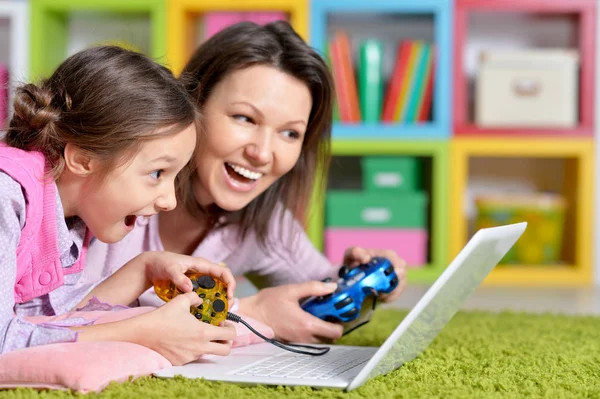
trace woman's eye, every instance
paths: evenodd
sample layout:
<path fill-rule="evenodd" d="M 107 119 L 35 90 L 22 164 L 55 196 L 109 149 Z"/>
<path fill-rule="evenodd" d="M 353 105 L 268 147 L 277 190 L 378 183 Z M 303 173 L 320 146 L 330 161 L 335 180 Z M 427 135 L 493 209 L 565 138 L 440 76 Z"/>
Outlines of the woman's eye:
<path fill-rule="evenodd" d="M 158 170 L 154 171 L 150 174 L 155 180 L 159 180 L 161 176 L 164 171 L 165 170 Z"/>
<path fill-rule="evenodd" d="M 296 139 L 300 138 L 300 134 L 297 132 L 293 130 L 285 130 L 287 131 L 283 131 L 283 135 L 289 138 Z"/>
<path fill-rule="evenodd" d="M 243 122 L 253 123 L 253 121 L 251 118 L 244 115 L 238 114 L 232 116 L 236 120 Z"/>

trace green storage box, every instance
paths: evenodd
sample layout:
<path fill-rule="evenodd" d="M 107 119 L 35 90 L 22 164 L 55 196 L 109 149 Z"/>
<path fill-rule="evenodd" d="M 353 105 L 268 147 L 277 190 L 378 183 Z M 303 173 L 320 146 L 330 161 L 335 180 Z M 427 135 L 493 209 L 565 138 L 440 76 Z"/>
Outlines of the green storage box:
<path fill-rule="evenodd" d="M 421 167 L 419 159 L 412 157 L 365 157 L 361 160 L 363 176 L 363 186 L 366 191 L 373 192 L 400 192 L 415 191 L 421 189 Z"/>
<path fill-rule="evenodd" d="M 390 193 L 373 193 L 361 191 L 329 191 L 326 200 L 326 225 L 330 227 L 378 227 L 401 228 L 427 228 L 428 195 L 424 192 Z"/>

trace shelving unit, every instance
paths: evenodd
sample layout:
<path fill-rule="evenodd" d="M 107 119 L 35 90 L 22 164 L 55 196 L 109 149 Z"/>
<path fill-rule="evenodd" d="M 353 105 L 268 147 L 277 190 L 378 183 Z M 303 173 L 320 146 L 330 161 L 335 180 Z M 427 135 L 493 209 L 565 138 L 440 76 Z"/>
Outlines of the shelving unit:
<path fill-rule="evenodd" d="M 432 283 L 473 233 L 471 198 L 484 169 L 489 167 L 492 178 L 501 178 L 507 169 L 533 165 L 556 173 L 555 181 L 541 173 L 524 173 L 539 190 L 557 189 L 571 205 L 568 212 L 561 265 L 503 266 L 496 268 L 485 284 L 528 285 L 589 285 L 593 282 L 592 240 L 600 219 L 592 223 L 599 168 L 594 169 L 597 124 L 595 116 L 599 109 L 592 87 L 599 87 L 596 75 L 600 34 L 598 30 L 598 5 L 596 0 L 225 0 L 218 2 L 202 0 L 21 0 L 0 2 L 0 33 L 6 33 L 9 45 L 0 48 L 0 61 L 9 65 L 11 82 L 35 79 L 48 75 L 68 55 L 88 45 L 111 42 L 131 45 L 169 66 L 178 74 L 193 51 L 203 40 L 200 29 L 205 15 L 212 12 L 283 12 L 299 34 L 324 55 L 328 39 L 338 27 L 347 30 L 352 43 L 355 66 L 358 62 L 358 42 L 373 37 L 384 41 L 384 76 L 390 78 L 398 40 L 419 39 L 433 43 L 436 49 L 435 82 L 430 120 L 423 123 L 334 123 L 332 148 L 334 157 L 405 156 L 426 159 L 428 163 L 428 192 L 430 196 L 428 265 L 409 271 L 409 282 Z M 472 112 L 473 55 L 483 48 L 508 48 L 550 47 L 575 48 L 579 53 L 578 124 L 572 128 L 484 128 L 476 124 Z M 307 219 L 307 232 L 317 248 L 324 249 L 324 196 L 315 191 Z M 490 45 L 481 36 L 498 40 Z"/>
<path fill-rule="evenodd" d="M 30 71 L 33 78 L 43 77 L 48 75 L 72 52 L 93 44 L 114 42 L 133 46 L 159 61 L 165 62 L 166 25 L 165 21 L 166 3 L 162 0 L 31 0 L 31 35 L 30 58 L 31 62 Z M 83 33 L 90 33 L 94 33 L 88 37 Z M 85 27 L 95 27 L 89 31 Z M 72 34 L 71 30 L 77 30 L 76 34 Z M 73 40 L 81 41 L 74 45 Z M 83 24 L 84 28 L 77 28 Z"/>
<path fill-rule="evenodd" d="M 302 38 L 308 41 L 308 0 L 221 0 L 217 2 L 192 0 L 168 0 L 168 27 L 167 36 L 169 64 L 175 73 L 180 73 L 191 54 L 199 43 L 195 40 L 198 35 L 195 31 L 196 21 L 203 13 L 215 11 L 282 11 L 288 14 L 290 23 Z"/>

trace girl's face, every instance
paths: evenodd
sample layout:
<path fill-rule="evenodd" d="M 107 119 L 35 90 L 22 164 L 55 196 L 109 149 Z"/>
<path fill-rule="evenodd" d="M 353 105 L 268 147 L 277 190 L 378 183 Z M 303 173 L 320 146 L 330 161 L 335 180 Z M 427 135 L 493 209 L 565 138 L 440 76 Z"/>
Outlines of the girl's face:
<path fill-rule="evenodd" d="M 196 126 L 192 124 L 184 130 L 175 134 L 148 140 L 143 143 L 140 150 L 131 161 L 111 171 L 99 182 L 92 180 L 84 186 L 77 212 L 91 231 L 100 241 L 111 243 L 119 241 L 134 228 L 136 217 L 150 216 L 161 211 L 171 211 L 176 205 L 174 181 L 176 176 L 191 158 L 196 142 Z"/>
<path fill-rule="evenodd" d="M 233 211 L 241 209 L 293 168 L 299 158 L 312 106 L 312 98 L 308 87 L 301 81 L 270 66 L 258 65 L 233 72 L 216 85 L 202 110 L 204 131 L 200 136 L 197 163 L 198 180 L 194 187 L 196 198 L 201 205 L 208 205 L 214 203 L 224 210 Z"/>

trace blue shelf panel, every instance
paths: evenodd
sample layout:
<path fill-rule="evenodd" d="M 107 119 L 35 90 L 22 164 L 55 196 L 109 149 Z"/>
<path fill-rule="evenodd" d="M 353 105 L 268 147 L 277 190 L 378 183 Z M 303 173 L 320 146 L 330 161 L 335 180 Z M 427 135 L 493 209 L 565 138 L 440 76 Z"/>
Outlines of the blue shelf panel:
<path fill-rule="evenodd" d="M 373 138 L 408 137 L 449 138 L 451 134 L 451 101 L 452 51 L 453 29 L 452 25 L 453 17 L 453 0 L 445 0 L 376 0 L 361 1 L 355 0 L 312 0 L 311 5 L 311 15 L 310 32 L 311 44 L 321 55 L 325 56 L 325 50 L 328 14 L 341 13 L 371 13 L 418 14 L 432 14 L 434 19 L 434 35 L 437 52 L 437 58 L 435 68 L 435 80 L 432 116 L 436 119 L 429 124 L 421 125 L 361 125 L 357 126 L 349 125 L 335 125 L 334 130 L 334 137 L 346 137 L 350 138 L 365 137 Z"/>
<path fill-rule="evenodd" d="M 445 139 L 449 138 L 448 129 L 436 123 L 412 124 L 338 124 L 333 125 L 333 139 L 359 139 L 364 140 L 379 139 L 392 140 L 399 139 L 408 140 L 431 139 Z"/>

